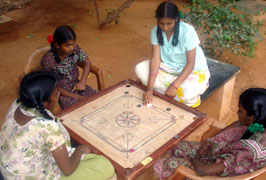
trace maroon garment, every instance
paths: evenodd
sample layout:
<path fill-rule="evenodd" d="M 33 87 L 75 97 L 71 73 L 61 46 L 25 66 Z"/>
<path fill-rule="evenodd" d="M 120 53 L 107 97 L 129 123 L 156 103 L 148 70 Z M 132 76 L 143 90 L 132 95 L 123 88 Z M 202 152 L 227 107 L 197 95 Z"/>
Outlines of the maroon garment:
<path fill-rule="evenodd" d="M 55 63 L 54 56 L 51 50 L 45 53 L 41 60 L 41 66 L 44 70 L 52 72 L 55 74 L 58 80 L 58 87 L 60 87 L 70 92 L 83 96 L 87 97 L 97 92 L 97 91 L 91 88 L 90 86 L 86 85 L 85 89 L 86 90 L 82 91 L 73 90 L 75 84 L 79 82 L 79 72 L 77 62 L 84 62 L 88 57 L 86 53 L 77 45 L 76 46 L 73 53 L 72 54 L 67 56 L 64 60 L 59 63 Z M 72 105 L 78 102 L 78 100 L 73 98 L 61 95 L 60 95 L 59 99 L 59 103 L 62 109 L 63 109 Z"/>
<path fill-rule="evenodd" d="M 218 163 L 223 161 L 225 166 L 224 172 L 220 174 L 217 174 L 217 176 L 236 176 L 248 173 L 253 172 L 261 168 L 266 166 L 266 132 L 258 132 L 254 134 L 248 139 L 241 139 L 242 135 L 244 134 L 248 127 L 246 126 L 237 127 L 228 129 L 220 133 L 213 137 L 207 140 L 211 143 L 205 155 L 197 158 L 204 163 Z M 194 158 L 197 157 L 197 152 L 200 147 L 201 143 L 200 142 L 186 141 L 181 141 L 178 145 L 173 147 L 167 157 L 165 157 L 157 161 L 154 166 L 154 171 L 158 178 L 158 179 L 162 179 L 167 178 L 173 174 L 179 165 L 183 165 L 188 167 L 194 169 L 190 162 L 190 158 Z"/>

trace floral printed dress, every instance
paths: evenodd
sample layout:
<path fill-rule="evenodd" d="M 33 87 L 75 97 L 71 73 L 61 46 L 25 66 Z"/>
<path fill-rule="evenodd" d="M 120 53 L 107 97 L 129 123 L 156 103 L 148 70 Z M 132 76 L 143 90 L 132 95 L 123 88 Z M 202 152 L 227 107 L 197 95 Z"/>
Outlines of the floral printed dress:
<path fill-rule="evenodd" d="M 88 56 L 77 44 L 74 50 L 74 52 L 59 63 L 55 62 L 53 54 L 51 50 L 44 54 L 41 61 L 41 67 L 45 70 L 55 73 L 59 81 L 58 86 L 70 92 L 83 96 L 87 97 L 92 95 L 97 92 L 90 87 L 91 86 L 86 85 L 85 90 L 81 91 L 75 90 L 73 90 L 76 83 L 78 83 L 79 72 L 77 62 L 84 62 L 88 57 Z M 60 95 L 59 99 L 59 103 L 62 109 L 63 109 L 74 104 L 78 102 L 78 100 L 73 98 L 61 95 Z"/>
<path fill-rule="evenodd" d="M 4 123 L 0 131 L 0 169 L 5 179 L 12 180 L 34 179 L 43 180 L 55 180 L 60 178 L 61 172 L 54 159 L 51 152 L 65 143 L 70 156 L 75 149 L 71 149 L 69 135 L 63 126 L 59 121 L 49 120 L 42 118 L 34 118 L 26 124 L 21 126 L 14 119 L 14 114 L 17 108 L 20 107 L 20 103 L 14 102 L 9 110 Z M 24 114 L 31 115 L 35 115 L 27 111 L 20 109 Z"/>
<path fill-rule="evenodd" d="M 240 127 L 232 128 L 225 131 L 208 140 L 212 143 L 208 150 L 206 157 L 201 157 L 200 161 L 206 163 L 212 163 L 217 162 L 224 161 L 225 168 L 223 173 L 216 175 L 219 176 L 235 176 L 244 174 L 256 171 L 256 170 L 266 166 L 266 134 L 264 131 L 263 133 L 259 132 L 253 135 L 248 139 L 242 140 L 241 138 L 247 128 L 245 125 Z M 168 157 L 161 159 L 154 164 L 154 169 L 155 173 L 159 179 L 167 178 L 173 174 L 175 170 L 179 165 L 183 165 L 189 167 L 193 169 L 189 159 L 195 157 L 198 150 L 201 144 L 200 142 L 193 142 L 183 141 L 178 145 L 172 149 Z"/>

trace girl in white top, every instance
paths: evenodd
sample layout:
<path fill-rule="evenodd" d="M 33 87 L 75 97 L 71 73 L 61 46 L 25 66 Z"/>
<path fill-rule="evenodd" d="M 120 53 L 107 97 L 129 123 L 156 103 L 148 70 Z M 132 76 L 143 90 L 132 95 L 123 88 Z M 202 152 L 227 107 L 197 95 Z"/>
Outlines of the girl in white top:
<path fill-rule="evenodd" d="M 24 180 L 28 179 L 41 180 L 86 180 L 90 179 L 97 180 L 107 180 L 113 177 L 115 180 L 113 165 L 104 157 L 91 153 L 89 146 L 85 144 L 79 146 L 75 149 L 71 147 L 69 134 L 59 120 L 50 113 L 45 107 L 51 107 L 57 103 L 60 93 L 57 88 L 56 82 L 56 78 L 50 73 L 42 71 L 31 72 L 22 79 L 20 87 L 20 96 L 18 100 L 14 102 L 10 108 L 3 125 L 0 129 L 0 170 L 6 180 Z"/>
<path fill-rule="evenodd" d="M 178 8 L 174 3 L 167 1 L 159 5 L 156 11 L 156 17 L 158 20 L 158 25 L 153 28 L 151 34 L 152 52 L 152 56 L 151 60 L 147 60 L 140 63 L 136 66 L 135 70 L 138 77 L 142 83 L 147 86 L 146 92 L 144 94 L 144 104 L 146 105 L 152 103 L 153 89 L 189 106 L 196 107 L 200 105 L 200 96 L 207 89 L 210 76 L 205 56 L 200 46 L 199 47 L 200 42 L 195 29 L 190 25 L 181 21 L 180 18 Z"/>

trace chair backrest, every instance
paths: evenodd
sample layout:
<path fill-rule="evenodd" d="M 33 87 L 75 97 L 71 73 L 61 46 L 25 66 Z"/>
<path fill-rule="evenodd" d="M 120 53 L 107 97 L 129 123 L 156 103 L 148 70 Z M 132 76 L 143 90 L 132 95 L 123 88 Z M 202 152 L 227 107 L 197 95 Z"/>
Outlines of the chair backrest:
<path fill-rule="evenodd" d="M 27 62 L 27 63 L 24 68 L 24 73 L 26 74 L 34 70 L 39 70 L 41 69 L 40 64 L 40 63 L 42 56 L 51 48 L 48 46 L 43 46 L 45 47 L 41 47 L 35 50 L 30 56 Z"/>
<path fill-rule="evenodd" d="M 50 46 L 45 46 L 37 49 L 31 54 L 24 68 L 24 74 L 28 74 L 30 72 L 37 70 L 41 70 L 41 68 L 40 64 L 42 56 L 49 50 L 50 50 Z M 90 72 L 94 74 L 96 77 L 98 90 L 102 90 L 106 88 L 105 87 L 103 78 L 103 74 L 102 70 L 95 66 L 91 64 L 91 67 Z"/>

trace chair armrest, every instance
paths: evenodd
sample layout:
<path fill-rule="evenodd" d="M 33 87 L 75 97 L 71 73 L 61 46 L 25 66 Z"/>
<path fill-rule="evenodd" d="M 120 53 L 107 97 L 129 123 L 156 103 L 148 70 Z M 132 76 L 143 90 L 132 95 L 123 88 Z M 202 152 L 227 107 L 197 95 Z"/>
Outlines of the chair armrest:
<path fill-rule="evenodd" d="M 97 80 L 97 84 L 98 90 L 102 90 L 106 87 L 104 85 L 103 74 L 102 70 L 95 66 L 91 64 L 90 68 L 90 72 L 94 74 L 95 74 Z"/>
<path fill-rule="evenodd" d="M 201 176 L 197 175 L 195 171 L 185 166 L 179 166 L 176 170 L 176 172 L 181 174 L 184 175 L 184 176 L 194 180 L 248 180 L 258 176 L 263 173 L 266 172 L 266 167 L 260 169 L 252 173 L 250 173 L 242 175 L 231 177 L 226 177 L 208 176 Z"/>

